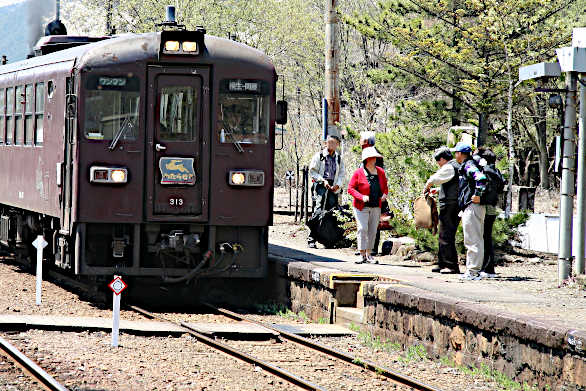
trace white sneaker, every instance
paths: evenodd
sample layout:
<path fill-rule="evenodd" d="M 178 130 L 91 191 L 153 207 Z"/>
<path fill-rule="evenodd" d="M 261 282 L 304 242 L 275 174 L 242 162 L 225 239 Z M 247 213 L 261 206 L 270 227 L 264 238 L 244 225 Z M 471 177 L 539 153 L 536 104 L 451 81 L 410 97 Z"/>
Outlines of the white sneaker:
<path fill-rule="evenodd" d="M 473 281 L 481 280 L 482 277 L 478 274 L 472 274 L 468 271 L 467 271 L 459 277 L 462 280 L 475 280 Z"/>
<path fill-rule="evenodd" d="M 498 276 L 495 274 L 483 272 L 480 272 L 479 274 L 481 278 L 488 278 L 490 279 L 495 278 Z"/>
<path fill-rule="evenodd" d="M 360 264 L 367 263 L 367 261 L 368 261 L 366 257 L 359 256 L 357 260 L 356 259 L 355 264 Z"/>
<path fill-rule="evenodd" d="M 367 262 L 373 264 L 378 264 L 378 260 L 375 259 L 372 255 L 368 254 L 367 257 Z"/>

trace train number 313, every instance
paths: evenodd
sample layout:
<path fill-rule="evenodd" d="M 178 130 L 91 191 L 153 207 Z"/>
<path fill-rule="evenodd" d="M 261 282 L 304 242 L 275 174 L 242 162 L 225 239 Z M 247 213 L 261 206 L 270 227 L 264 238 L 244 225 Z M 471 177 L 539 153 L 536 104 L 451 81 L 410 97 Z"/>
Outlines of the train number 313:
<path fill-rule="evenodd" d="M 172 206 L 183 206 L 184 202 L 185 201 L 181 198 L 170 198 L 169 201 L 169 205 Z"/>

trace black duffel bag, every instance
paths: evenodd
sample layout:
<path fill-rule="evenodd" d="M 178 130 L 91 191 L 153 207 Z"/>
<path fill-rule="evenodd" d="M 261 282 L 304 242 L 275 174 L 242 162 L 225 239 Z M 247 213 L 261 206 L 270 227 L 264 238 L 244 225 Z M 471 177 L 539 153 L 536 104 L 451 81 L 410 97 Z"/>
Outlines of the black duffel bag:
<path fill-rule="evenodd" d="M 327 197 L 327 191 L 323 196 L 323 204 L 319 206 L 311 217 L 307 222 L 307 225 L 311 232 L 310 236 L 318 242 L 322 244 L 327 248 L 333 248 L 343 243 L 345 238 L 344 233 L 345 233 L 344 222 L 339 220 L 339 216 L 347 218 L 352 216 L 350 212 L 339 206 L 336 206 L 328 210 L 324 210 Z"/>

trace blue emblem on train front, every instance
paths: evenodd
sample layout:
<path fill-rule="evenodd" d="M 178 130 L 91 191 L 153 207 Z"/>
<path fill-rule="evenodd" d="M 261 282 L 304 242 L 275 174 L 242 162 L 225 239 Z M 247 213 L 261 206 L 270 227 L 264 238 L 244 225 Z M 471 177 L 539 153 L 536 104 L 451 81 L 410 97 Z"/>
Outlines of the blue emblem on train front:
<path fill-rule="evenodd" d="M 162 157 L 159 161 L 159 166 L 161 174 L 161 184 L 166 185 L 194 185 L 196 181 L 194 167 L 194 158 L 166 157 Z"/>

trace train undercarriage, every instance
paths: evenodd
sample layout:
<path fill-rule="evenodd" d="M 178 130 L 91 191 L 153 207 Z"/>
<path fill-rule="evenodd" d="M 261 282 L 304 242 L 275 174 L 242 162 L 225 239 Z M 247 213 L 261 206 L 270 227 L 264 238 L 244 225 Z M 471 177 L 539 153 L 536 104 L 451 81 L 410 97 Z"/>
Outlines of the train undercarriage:
<path fill-rule="evenodd" d="M 127 224 L 77 223 L 72 235 L 59 228 L 59 219 L 11 207 L 3 207 L 0 214 L 0 243 L 18 253 L 34 258 L 35 250 L 31 243 L 41 234 L 49 244 L 44 251 L 44 261 L 76 275 L 97 276 L 111 276 L 115 274 L 126 276 L 160 278 L 162 283 L 169 284 L 184 282 L 197 278 L 257 278 L 266 276 L 268 231 L 266 227 L 218 226 L 201 224 L 155 223 Z"/>

